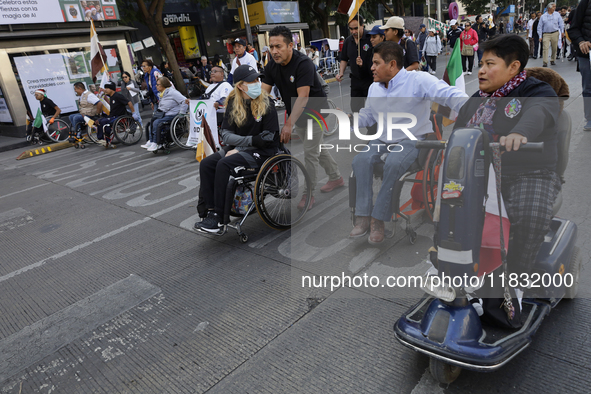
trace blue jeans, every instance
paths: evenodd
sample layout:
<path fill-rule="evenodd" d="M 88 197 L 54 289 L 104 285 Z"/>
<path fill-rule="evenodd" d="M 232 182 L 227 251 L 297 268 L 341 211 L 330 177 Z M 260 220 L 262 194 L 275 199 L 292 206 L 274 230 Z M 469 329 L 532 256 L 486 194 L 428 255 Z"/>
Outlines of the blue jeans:
<path fill-rule="evenodd" d="M 479 47 L 477 51 L 478 59 L 478 65 L 480 65 L 480 61 L 481 61 L 483 55 L 483 51 L 479 43 Z"/>
<path fill-rule="evenodd" d="M 143 124 L 141 116 L 139 110 L 139 103 L 135 103 L 134 106 L 134 112 L 132 115 L 133 119 L 137 121 L 143 129 Z M 127 108 L 127 112 L 129 113 L 131 112 L 129 108 Z"/>
<path fill-rule="evenodd" d="M 84 118 L 84 116 L 80 114 L 73 114 L 68 116 L 71 124 L 71 130 L 74 135 L 77 131 L 77 127 L 79 123 L 85 123 Z"/>
<path fill-rule="evenodd" d="M 151 142 L 160 143 L 160 135 L 159 130 L 161 123 L 166 122 L 170 122 L 177 115 L 165 115 L 164 117 L 153 120 L 152 123 L 150 130 L 150 137 L 149 139 Z"/>
<path fill-rule="evenodd" d="M 585 117 L 587 121 L 591 121 L 591 75 L 590 60 L 588 56 L 581 57 L 577 57 L 579 63 L 579 67 L 582 79 L 582 86 L 583 90 L 582 93 L 584 104 L 584 111 Z"/>
<path fill-rule="evenodd" d="M 352 166 L 356 179 L 356 197 L 355 216 L 371 216 L 376 219 L 383 221 L 390 221 L 392 216 L 391 204 L 393 188 L 395 184 L 404 173 L 413 163 L 417 159 L 419 150 L 415 148 L 416 141 L 410 140 L 406 140 L 394 145 L 390 145 L 392 152 L 387 154 L 384 167 L 383 180 L 381 188 L 377 196 L 374 206 L 372 208 L 373 194 L 372 186 L 373 184 L 373 167 L 380 161 L 383 154 L 388 152 L 387 145 L 378 140 L 374 140 L 369 143 L 370 150 L 359 154 L 354 158 Z"/>
<path fill-rule="evenodd" d="M 112 130 L 112 125 L 118 117 L 115 116 L 110 116 L 101 118 L 97 121 L 98 125 L 97 130 L 97 138 L 100 140 L 104 139 L 108 141 L 112 140 L 111 132 Z"/>

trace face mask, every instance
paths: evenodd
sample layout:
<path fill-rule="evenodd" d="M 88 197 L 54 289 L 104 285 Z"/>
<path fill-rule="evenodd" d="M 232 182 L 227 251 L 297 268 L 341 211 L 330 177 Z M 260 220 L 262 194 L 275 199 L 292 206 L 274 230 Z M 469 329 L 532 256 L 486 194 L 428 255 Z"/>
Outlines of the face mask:
<path fill-rule="evenodd" d="M 261 95 L 262 89 L 262 85 L 260 81 L 258 83 L 246 85 L 248 86 L 248 90 L 246 93 L 251 99 L 255 99 Z"/>

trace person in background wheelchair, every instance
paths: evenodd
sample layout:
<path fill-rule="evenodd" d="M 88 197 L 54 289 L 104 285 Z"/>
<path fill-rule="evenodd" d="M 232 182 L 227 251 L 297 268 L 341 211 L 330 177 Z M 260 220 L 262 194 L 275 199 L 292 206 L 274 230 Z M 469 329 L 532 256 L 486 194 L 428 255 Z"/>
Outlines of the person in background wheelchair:
<path fill-rule="evenodd" d="M 380 117 L 392 112 L 413 115 L 416 119 L 415 126 L 405 128 L 419 140 L 434 131 L 429 119 L 432 100 L 458 112 L 468 97 L 464 92 L 429 74 L 408 72 L 402 66 L 404 53 L 401 46 L 391 41 L 386 41 L 377 45 L 374 49 L 372 69 L 374 81 L 369 89 L 367 101 L 359 114 L 358 128 L 375 125 Z M 392 216 L 392 193 L 395 183 L 414 162 L 417 158 L 419 153 L 415 146 L 416 141 L 411 139 L 400 129 L 394 129 L 390 139 L 384 131 L 368 144 L 369 148 L 355 157 L 352 165 L 356 180 L 355 226 L 348 237 L 354 238 L 364 236 L 370 229 L 369 244 L 377 244 L 383 242 L 385 235 L 384 221 L 390 221 Z M 374 167 L 380 160 L 384 160 L 383 183 L 372 207 L 373 196 L 372 189 Z M 410 124 L 408 118 L 394 118 L 393 123 Z M 387 124 L 388 120 L 384 118 L 383 125 Z"/>
<path fill-rule="evenodd" d="M 79 113 L 75 114 L 69 115 L 69 119 L 71 124 L 70 135 L 70 142 L 74 141 L 74 136 L 81 138 L 81 131 L 80 129 L 85 122 L 84 118 L 85 116 L 92 118 L 101 114 L 102 110 L 102 103 L 97 96 L 86 89 L 84 83 L 80 82 L 76 82 L 74 85 L 74 89 L 78 97 L 80 97 L 79 102 Z"/>
<path fill-rule="evenodd" d="M 53 124 L 56 117 L 59 117 L 61 110 L 52 100 L 48 98 L 45 89 L 37 89 L 34 94 L 35 98 L 40 101 L 40 106 L 43 116 L 47 117 L 51 117 L 48 121 L 49 124 Z M 43 128 L 32 127 L 30 133 L 28 133 L 26 139 L 34 143 L 40 138 L 39 136 L 44 133 Z"/>
<path fill-rule="evenodd" d="M 232 89 L 232 85 L 224 81 L 224 70 L 219 66 L 213 66 L 211 70 L 210 77 L 211 84 L 208 87 L 203 96 L 204 100 L 210 98 L 214 100 L 214 108 L 216 109 L 218 125 L 221 125 L 225 111 L 224 106 L 225 101 Z"/>
<path fill-rule="evenodd" d="M 221 138 L 225 145 L 224 149 L 202 160 L 200 164 L 200 199 L 206 210 L 204 219 L 194 225 L 196 229 L 214 233 L 218 232 L 223 218 L 226 188 L 230 176 L 237 176 L 245 171 L 256 172 L 265 161 L 276 153 L 279 146 L 279 125 L 277 113 L 274 106 L 266 92 L 262 91 L 262 86 L 259 79 L 262 75 L 253 67 L 249 65 L 241 65 L 234 72 L 235 87 L 230 93 L 226 102 L 226 110 L 221 130 Z"/>
<path fill-rule="evenodd" d="M 560 110 L 560 103 L 554 89 L 547 83 L 526 75 L 525 67 L 528 61 L 528 46 L 524 39 L 516 35 L 503 35 L 482 43 L 483 54 L 478 75 L 480 88 L 459 112 L 454 128 L 479 127 L 487 131 L 493 141 L 499 141 L 506 149 L 502 159 L 502 171 L 501 192 L 511 226 L 511 234 L 507 258 L 509 271 L 530 274 L 537 255 L 547 233 L 552 219 L 554 202 L 561 188 L 561 182 L 556 172 L 558 157 L 558 137 L 556 128 Z M 544 142 L 543 152 L 517 152 L 522 144 L 529 142 Z"/>
<path fill-rule="evenodd" d="M 126 115 L 128 114 L 126 107 L 128 107 L 131 113 L 134 114 L 134 108 L 132 102 L 128 100 L 120 93 L 116 92 L 116 84 L 111 82 L 106 84 L 105 85 L 104 90 L 107 96 L 109 96 L 108 102 L 110 109 L 109 115 L 98 120 L 97 135 L 100 144 L 108 148 L 112 146 L 112 126 L 118 117 Z"/>
<path fill-rule="evenodd" d="M 173 87 L 169 79 L 165 77 L 160 77 L 156 83 L 156 87 L 159 93 L 158 96 L 159 101 L 157 110 L 155 111 L 151 120 L 149 142 L 140 147 L 145 148 L 149 151 L 155 151 L 162 148 L 162 145 L 160 129 L 165 122 L 171 122 L 173 118 L 181 112 L 186 113 L 189 100 Z"/>

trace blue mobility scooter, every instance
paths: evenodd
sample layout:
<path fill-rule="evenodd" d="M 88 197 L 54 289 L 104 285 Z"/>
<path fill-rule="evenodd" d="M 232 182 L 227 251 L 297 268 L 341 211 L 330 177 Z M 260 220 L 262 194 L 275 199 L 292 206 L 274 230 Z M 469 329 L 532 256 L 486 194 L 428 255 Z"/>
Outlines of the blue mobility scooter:
<path fill-rule="evenodd" d="M 395 337 L 404 345 L 430 357 L 430 372 L 437 381 L 448 384 L 454 381 L 463 369 L 486 372 L 498 369 L 528 347 L 546 315 L 564 298 L 573 299 L 577 292 L 582 257 L 576 244 L 577 226 L 569 220 L 554 217 L 537 257 L 533 272 L 540 274 L 539 288 L 527 287 L 521 303 L 520 329 L 501 328 L 483 321 L 470 301 L 470 288 L 465 283 L 459 286 L 432 280 L 422 287 L 426 295 L 398 319 L 394 326 Z M 435 248 L 430 250 L 430 259 L 437 270 L 436 276 L 440 278 L 444 275 L 451 277 L 493 275 L 497 282 L 503 273 L 502 264 L 485 266 L 479 257 L 484 221 L 483 201 L 486 193 L 485 168 L 482 153 L 486 147 L 480 129 L 465 129 L 455 130 L 448 141 L 424 141 L 417 143 L 417 148 L 445 149 L 443 169 L 438 184 L 438 190 L 442 190 L 441 185 L 463 185 L 461 193 L 439 194 L 435 213 L 436 229 L 434 237 Z M 564 111 L 559 118 L 558 164 L 557 172 L 562 181 L 567 162 L 570 142 L 571 122 L 569 115 Z M 563 197 L 559 194 L 554 205 L 554 216 L 560 207 Z M 528 143 L 519 149 L 530 150 L 543 143 Z M 505 292 L 505 302 L 513 298 Z M 504 304 L 502 297 L 499 302 L 501 309 Z"/>

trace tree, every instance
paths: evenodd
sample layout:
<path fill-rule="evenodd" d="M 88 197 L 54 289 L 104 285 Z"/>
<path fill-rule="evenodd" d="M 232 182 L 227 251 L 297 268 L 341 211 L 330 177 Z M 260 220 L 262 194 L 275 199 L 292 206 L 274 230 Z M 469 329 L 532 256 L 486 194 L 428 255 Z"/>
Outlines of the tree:
<path fill-rule="evenodd" d="M 146 25 L 164 52 L 171 68 L 176 81 L 184 81 L 177 61 L 176 56 L 164 29 L 162 16 L 165 0 L 121 0 L 117 2 L 125 15 L 125 20 L 128 21 L 136 20 Z M 187 95 L 187 90 L 185 84 L 178 82 L 175 86 L 182 94 Z M 209 0 L 190 0 L 197 1 L 203 6 L 208 6 Z"/>

